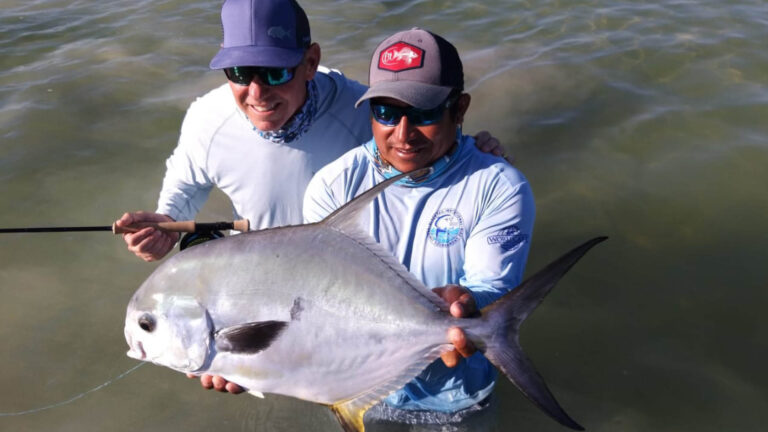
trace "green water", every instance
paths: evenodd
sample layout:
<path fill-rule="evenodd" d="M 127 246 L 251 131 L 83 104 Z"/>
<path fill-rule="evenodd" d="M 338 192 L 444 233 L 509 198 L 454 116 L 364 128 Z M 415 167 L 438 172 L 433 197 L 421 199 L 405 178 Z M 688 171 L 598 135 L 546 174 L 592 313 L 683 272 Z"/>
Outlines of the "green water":
<path fill-rule="evenodd" d="M 455 43 L 462 56 L 472 104 L 464 130 L 487 129 L 499 137 L 532 184 L 537 202 L 537 218 L 528 268 L 529 274 L 581 241 L 601 233 L 611 237 L 578 264 L 522 329 L 522 344 L 566 410 L 590 431 L 760 431 L 768 424 L 768 389 L 766 328 L 768 223 L 768 3 L 761 1 L 506 1 L 304 1 L 315 39 L 323 47 L 323 63 L 365 83 L 370 54 L 382 38 L 413 25 L 431 29 Z M 60 225 L 107 225 L 129 210 L 154 209 L 166 159 L 173 148 L 187 104 L 225 79 L 206 67 L 220 42 L 219 2 L 123 0 L 88 1 L 0 0 L 0 227 Z M 126 251 L 121 240 L 107 233 L 1 235 L 0 240 L 0 365 L 0 431 L 180 430 L 335 431 L 339 428 L 326 408 L 287 398 L 220 395 L 198 389 L 198 384 L 168 369 L 147 365 L 124 378 L 62 406 L 22 415 L 10 415 L 66 401 L 106 382 L 138 364 L 127 356 L 122 329 L 126 301 L 155 265 L 142 263 Z M 502 380 L 498 387 L 497 410 L 459 430 L 563 430 L 523 398 L 512 385 Z M 200 219 L 227 219 L 230 214 L 226 200 L 218 194 Z M 408 427 L 370 427 L 375 431 L 405 431 Z"/>

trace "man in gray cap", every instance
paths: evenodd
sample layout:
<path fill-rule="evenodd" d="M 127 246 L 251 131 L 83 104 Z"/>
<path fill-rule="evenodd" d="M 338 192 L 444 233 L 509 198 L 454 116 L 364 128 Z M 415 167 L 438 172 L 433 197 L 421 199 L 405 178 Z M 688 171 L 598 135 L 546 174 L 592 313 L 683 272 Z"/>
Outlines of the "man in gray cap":
<path fill-rule="evenodd" d="M 178 145 L 166 163 L 167 168 L 156 213 L 141 212 L 127 213 L 115 223 L 120 227 L 139 222 L 158 222 L 176 220 L 192 220 L 207 200 L 210 191 L 215 185 L 231 199 L 235 219 L 248 219 L 252 230 L 300 223 L 302 219 L 302 200 L 306 186 L 314 173 L 328 163 L 371 137 L 367 109 L 354 109 L 354 102 L 367 90 L 364 86 L 343 76 L 340 72 L 319 66 L 321 54 L 319 45 L 311 41 L 309 22 L 305 13 L 295 0 L 228 0 L 223 4 L 221 15 L 224 37 L 220 50 L 211 61 L 210 68 L 224 71 L 229 82 L 199 98 L 189 107 L 182 126 Z M 170 252 L 179 238 L 178 234 L 145 228 L 137 232 L 123 235 L 129 250 L 146 261 L 158 260 Z M 480 133 L 485 151 L 501 153 L 499 142 L 486 133 Z"/>
<path fill-rule="evenodd" d="M 370 66 L 370 89 L 356 102 L 359 107 L 369 101 L 373 139 L 347 153 L 318 172 L 308 185 L 303 207 L 305 222 L 320 221 L 350 200 L 384 180 L 404 172 L 431 167 L 431 174 L 423 178 L 402 180 L 384 190 L 372 203 L 367 215 L 370 235 L 391 252 L 424 284 L 435 289 L 450 305 L 451 314 L 456 317 L 471 316 L 520 283 L 528 255 L 535 211 L 531 189 L 523 174 L 500 158 L 478 151 L 473 138 L 462 134 L 461 126 L 470 103 L 470 95 L 464 93 L 463 67 L 455 47 L 441 37 L 420 28 L 392 35 L 377 47 Z M 481 353 L 473 353 L 462 331 L 454 327 L 448 337 L 463 355 L 450 352 L 432 364 L 403 388 L 393 393 L 371 409 L 366 417 L 408 423 L 453 423 L 487 406 L 496 378 L 496 370 Z"/>

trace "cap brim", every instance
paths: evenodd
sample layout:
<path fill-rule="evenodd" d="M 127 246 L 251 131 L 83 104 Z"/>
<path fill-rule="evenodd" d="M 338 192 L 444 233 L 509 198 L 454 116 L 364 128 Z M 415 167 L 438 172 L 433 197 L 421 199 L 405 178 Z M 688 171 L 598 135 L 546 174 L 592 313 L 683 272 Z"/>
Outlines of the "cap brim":
<path fill-rule="evenodd" d="M 354 107 L 357 107 L 366 100 L 378 97 L 390 97 L 401 101 L 419 109 L 430 109 L 436 107 L 445 100 L 453 89 L 450 87 L 439 86 L 416 82 L 404 81 L 388 81 L 378 83 L 373 87 L 368 89 L 356 103 Z"/>
<path fill-rule="evenodd" d="M 209 65 L 211 69 L 221 69 L 238 66 L 286 67 L 293 67 L 298 65 L 301 61 L 305 52 L 303 49 L 295 50 L 273 47 L 242 46 L 238 47 L 221 48 L 211 61 Z"/>

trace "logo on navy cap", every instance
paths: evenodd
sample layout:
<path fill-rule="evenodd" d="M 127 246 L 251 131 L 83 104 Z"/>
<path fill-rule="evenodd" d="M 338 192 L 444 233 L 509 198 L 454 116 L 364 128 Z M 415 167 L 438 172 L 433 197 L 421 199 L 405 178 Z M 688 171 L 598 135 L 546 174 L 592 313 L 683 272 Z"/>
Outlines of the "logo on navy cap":
<path fill-rule="evenodd" d="M 293 37 L 293 33 L 291 30 L 287 30 L 281 26 L 273 26 L 268 29 L 267 34 L 268 36 L 282 40 L 288 38 Z"/>
<path fill-rule="evenodd" d="M 399 42 L 381 51 L 379 57 L 378 68 L 384 70 L 396 72 L 423 67 L 424 50 L 413 45 L 403 42 Z"/>

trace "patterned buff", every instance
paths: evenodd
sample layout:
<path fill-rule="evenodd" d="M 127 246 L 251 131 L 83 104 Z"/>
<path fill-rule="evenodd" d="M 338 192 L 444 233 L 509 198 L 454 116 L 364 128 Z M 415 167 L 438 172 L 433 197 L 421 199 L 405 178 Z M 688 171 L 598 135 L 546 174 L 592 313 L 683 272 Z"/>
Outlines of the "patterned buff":
<path fill-rule="evenodd" d="M 295 114 L 282 128 L 276 131 L 262 131 L 253 126 L 253 130 L 257 131 L 261 137 L 277 144 L 286 144 L 294 141 L 307 131 L 310 127 L 317 111 L 318 95 L 318 91 L 317 86 L 313 79 L 307 82 L 307 99 L 300 111 Z"/>
<path fill-rule="evenodd" d="M 437 177 L 451 165 L 456 158 L 454 156 L 458 154 L 460 148 L 464 145 L 474 145 L 474 137 L 462 135 L 461 128 L 457 128 L 456 141 L 458 143 L 452 151 L 435 161 L 431 166 L 431 170 L 427 176 L 414 179 L 407 177 L 396 182 L 396 184 L 411 187 L 416 187 Z M 372 139 L 363 145 L 371 157 L 377 169 L 384 177 L 388 179 L 401 174 L 401 172 L 382 159 L 374 139 Z"/>

